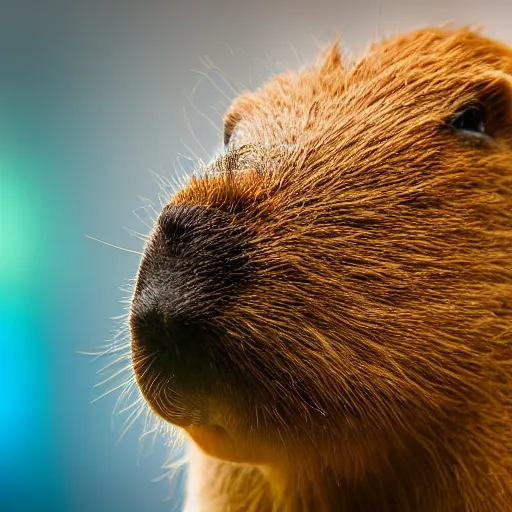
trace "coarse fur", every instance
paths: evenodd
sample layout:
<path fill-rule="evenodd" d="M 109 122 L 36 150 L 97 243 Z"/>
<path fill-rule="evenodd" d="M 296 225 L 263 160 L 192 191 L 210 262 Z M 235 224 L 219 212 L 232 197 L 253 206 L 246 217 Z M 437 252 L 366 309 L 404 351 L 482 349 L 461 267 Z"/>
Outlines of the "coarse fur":
<path fill-rule="evenodd" d="M 314 67 L 277 76 L 257 91 L 235 99 L 225 118 L 226 153 L 173 197 L 160 216 L 142 257 L 130 315 L 134 367 L 139 387 L 152 409 L 162 418 L 183 428 L 191 439 L 186 511 L 504 512 L 512 510 L 512 49 L 468 29 L 423 29 L 374 44 L 360 61 L 344 63 L 336 41 Z M 481 132 L 456 125 L 456 117 L 475 106 L 486 114 Z"/>

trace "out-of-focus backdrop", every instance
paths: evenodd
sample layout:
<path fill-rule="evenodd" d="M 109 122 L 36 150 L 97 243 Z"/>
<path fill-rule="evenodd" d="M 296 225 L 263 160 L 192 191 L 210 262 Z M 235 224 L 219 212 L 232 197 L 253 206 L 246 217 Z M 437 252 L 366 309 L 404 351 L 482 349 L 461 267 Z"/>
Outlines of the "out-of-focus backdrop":
<path fill-rule="evenodd" d="M 136 273 L 139 255 L 108 247 L 86 238 L 87 234 L 138 252 L 143 244 L 124 228 L 147 232 L 152 200 L 158 209 L 158 186 L 153 173 L 171 176 L 177 167 L 192 171 L 194 158 L 209 159 L 221 145 L 222 112 L 238 90 L 256 87 L 275 70 L 310 62 L 321 47 L 342 31 L 344 48 L 354 55 L 362 53 L 372 39 L 421 26 L 448 22 L 486 26 L 486 33 L 512 44 L 512 0 L 331 0 L 242 2 L 235 0 L 140 1 L 54 0 L 0 0 L 0 510 L 7 512 L 39 510 L 86 512 L 150 512 L 180 510 L 180 481 L 173 488 L 166 479 L 154 482 L 162 475 L 167 452 L 161 439 L 139 452 L 140 420 L 135 423 L 118 444 L 124 418 L 110 418 L 117 397 L 114 393 L 91 405 L 91 401 L 108 388 L 94 388 L 102 362 L 76 354 L 106 343 L 117 327 L 110 318 L 123 313 L 121 286 Z"/>

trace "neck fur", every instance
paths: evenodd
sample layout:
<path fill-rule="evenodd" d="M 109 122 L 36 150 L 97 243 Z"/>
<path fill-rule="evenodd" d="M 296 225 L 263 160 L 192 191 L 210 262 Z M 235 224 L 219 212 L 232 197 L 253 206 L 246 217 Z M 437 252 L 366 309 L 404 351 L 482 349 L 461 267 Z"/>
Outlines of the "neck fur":
<path fill-rule="evenodd" d="M 409 512 L 454 512 L 462 510 L 476 510 L 483 512 L 505 512 L 512 502 L 512 490 L 510 486 L 510 474 L 496 474 L 491 467 L 483 467 L 478 461 L 478 453 L 473 453 L 475 447 L 470 441 L 463 446 L 449 445 L 449 451 L 444 448 L 448 440 L 439 440 L 435 442 L 416 442 L 404 443 L 401 450 L 392 450 L 373 467 L 369 467 L 357 478 L 338 468 L 319 468 L 315 471 L 309 469 L 307 478 L 296 470 L 282 467 L 257 467 L 226 462 L 209 457 L 196 448 L 191 447 L 186 506 L 185 512 L 218 512 L 228 510 L 235 512 L 249 511 L 254 512 L 357 512 L 392 511 Z M 489 502 L 489 496 L 494 496 L 493 502 Z"/>

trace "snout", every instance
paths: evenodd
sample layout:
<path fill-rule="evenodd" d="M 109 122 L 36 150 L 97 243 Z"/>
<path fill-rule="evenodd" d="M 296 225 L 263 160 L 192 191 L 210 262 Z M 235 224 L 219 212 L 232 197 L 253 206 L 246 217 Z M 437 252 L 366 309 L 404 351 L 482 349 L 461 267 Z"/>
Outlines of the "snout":
<path fill-rule="evenodd" d="M 134 369 L 138 384 L 145 398 L 157 414 L 174 423 L 186 423 L 192 413 L 196 414 L 215 387 L 216 369 L 221 362 L 227 346 L 219 341 L 223 334 L 223 327 L 218 320 L 222 313 L 236 297 L 237 289 L 242 286 L 248 275 L 247 238 L 242 230 L 237 228 L 235 216 L 217 209 L 191 205 L 168 205 L 162 212 L 143 254 L 130 311 L 130 323 Z"/>

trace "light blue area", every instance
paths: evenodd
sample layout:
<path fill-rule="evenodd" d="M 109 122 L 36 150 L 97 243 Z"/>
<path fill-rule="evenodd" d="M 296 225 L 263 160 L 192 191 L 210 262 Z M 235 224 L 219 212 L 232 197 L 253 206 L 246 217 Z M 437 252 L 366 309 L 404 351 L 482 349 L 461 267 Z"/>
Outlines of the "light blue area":
<path fill-rule="evenodd" d="M 47 382 L 44 375 L 45 370 L 41 339 L 36 322 L 40 315 L 36 304 L 31 297 L 40 281 L 38 265 L 34 265 L 37 245 L 40 240 L 38 222 L 32 218 L 39 198 L 31 197 L 31 183 L 22 183 L 21 162 L 14 164 L 0 154 L 0 366 L 0 388 L 2 395 L 0 402 L 0 466 L 5 473 L 4 478 L 8 478 L 13 466 L 23 459 L 19 453 L 19 446 L 27 446 L 34 425 L 47 397 Z"/>
<path fill-rule="evenodd" d="M 16 463 L 16 454 L 19 450 L 19 444 L 24 445 L 31 436 L 31 428 L 37 420 L 44 404 L 45 396 L 44 376 L 40 366 L 41 352 L 40 341 L 30 319 L 23 309 L 23 304 L 16 300 L 11 296 L 6 299 L 4 295 L 0 303 L 0 359 L 1 363 L 0 382 L 0 388 L 2 392 L 2 398 L 0 402 L 0 468 L 7 473 L 3 478 L 8 478 L 9 471 L 5 464 L 11 465 Z"/>
<path fill-rule="evenodd" d="M 34 510 L 35 505 L 57 509 L 61 500 L 58 488 L 58 460 L 55 456 L 55 445 L 52 430 L 52 399 L 50 357 L 51 347 L 46 341 L 47 324 L 44 297 L 52 276 L 49 253 L 43 251 L 47 222 L 52 220 L 51 212 L 43 212 L 44 187 L 32 177 L 42 170 L 25 158 L 7 158 L 3 147 L 0 153 L 0 394 L 0 509 L 10 511 Z"/>
<path fill-rule="evenodd" d="M 3 289 L 2 298 L 13 292 L 19 291 L 28 280 L 34 277 L 34 270 L 31 266 L 35 259 L 37 253 L 35 244 L 39 238 L 37 229 L 40 219 L 32 217 L 38 208 L 40 200 L 39 195 L 31 194 L 33 185 L 29 182 L 23 182 L 22 178 L 24 173 L 19 161 L 13 163 L 0 153 L 0 285 Z M 14 289 L 6 289 L 7 285 Z"/>

